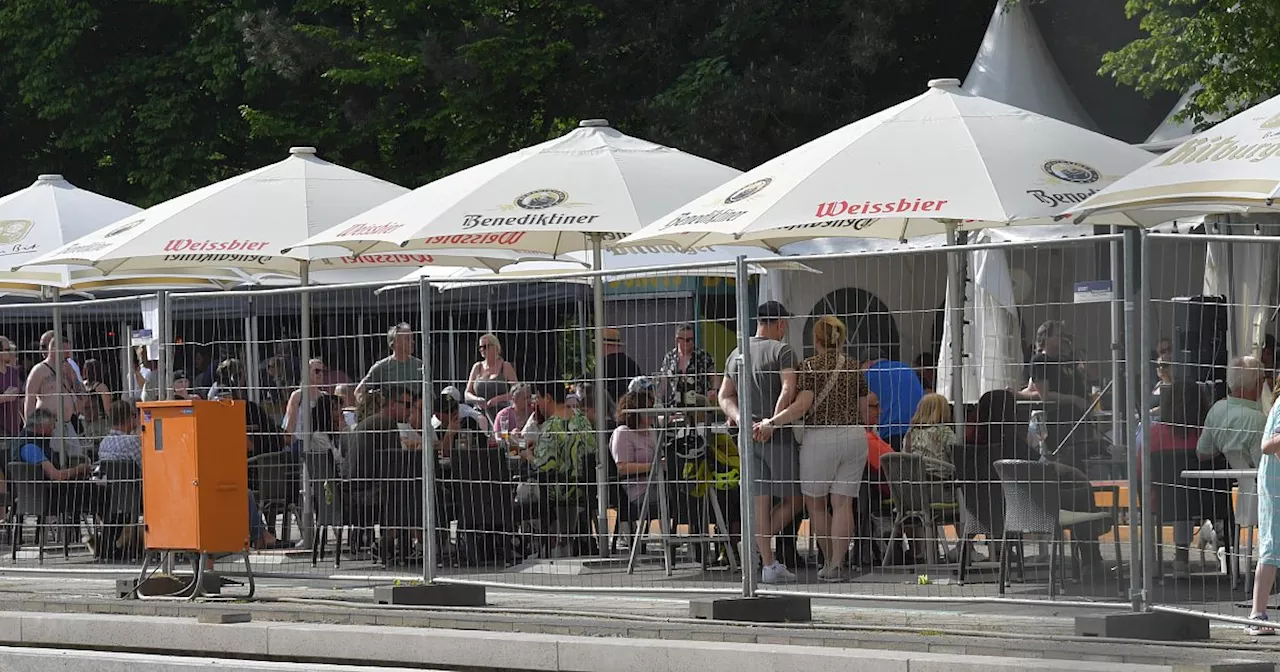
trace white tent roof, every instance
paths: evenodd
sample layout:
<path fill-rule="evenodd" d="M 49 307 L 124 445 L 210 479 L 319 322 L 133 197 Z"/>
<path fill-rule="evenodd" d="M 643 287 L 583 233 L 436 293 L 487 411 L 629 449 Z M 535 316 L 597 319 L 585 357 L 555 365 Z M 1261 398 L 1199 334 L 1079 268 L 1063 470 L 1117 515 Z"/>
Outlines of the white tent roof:
<path fill-rule="evenodd" d="M 1026 2 L 1007 7 L 1005 0 L 997 0 L 993 15 L 976 57 L 964 82 L 963 89 L 970 93 L 1096 131 L 1097 126 L 1071 91 L 1048 50 Z"/>

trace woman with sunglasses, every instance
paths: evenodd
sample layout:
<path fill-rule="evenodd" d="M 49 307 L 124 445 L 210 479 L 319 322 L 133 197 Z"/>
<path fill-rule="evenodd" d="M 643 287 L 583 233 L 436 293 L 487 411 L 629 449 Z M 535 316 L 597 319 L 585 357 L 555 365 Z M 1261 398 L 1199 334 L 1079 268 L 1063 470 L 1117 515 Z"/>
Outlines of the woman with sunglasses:
<path fill-rule="evenodd" d="M 492 422 L 498 412 L 507 406 L 511 400 L 511 388 L 519 382 L 513 364 L 503 358 L 503 351 L 498 337 L 492 333 L 481 335 L 478 347 L 481 359 L 475 363 L 471 369 L 465 392 L 465 402 L 486 414 Z"/>
<path fill-rule="evenodd" d="M 314 408 L 320 395 L 325 392 L 324 385 L 328 370 L 323 360 L 319 358 L 314 358 L 309 361 L 308 370 L 308 388 L 309 409 Z M 287 435 L 287 439 L 292 442 L 296 428 L 301 403 L 302 389 L 296 389 L 289 396 L 282 425 Z"/>

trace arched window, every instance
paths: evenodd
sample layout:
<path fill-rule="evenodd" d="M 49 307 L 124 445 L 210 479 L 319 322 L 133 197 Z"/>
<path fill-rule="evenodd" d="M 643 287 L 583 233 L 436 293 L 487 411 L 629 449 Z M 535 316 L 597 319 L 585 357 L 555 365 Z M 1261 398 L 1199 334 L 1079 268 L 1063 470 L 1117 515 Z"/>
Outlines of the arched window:
<path fill-rule="evenodd" d="M 875 295 L 865 290 L 853 287 L 847 287 L 829 293 L 816 303 L 809 312 L 811 316 L 806 322 L 804 334 L 804 353 L 806 357 L 813 355 L 812 340 L 813 326 L 817 320 L 826 315 L 834 315 L 842 320 L 850 328 L 846 347 L 854 354 L 853 348 L 872 346 L 878 348 L 885 357 L 898 360 L 900 353 L 900 335 L 896 322 L 886 305 Z"/>

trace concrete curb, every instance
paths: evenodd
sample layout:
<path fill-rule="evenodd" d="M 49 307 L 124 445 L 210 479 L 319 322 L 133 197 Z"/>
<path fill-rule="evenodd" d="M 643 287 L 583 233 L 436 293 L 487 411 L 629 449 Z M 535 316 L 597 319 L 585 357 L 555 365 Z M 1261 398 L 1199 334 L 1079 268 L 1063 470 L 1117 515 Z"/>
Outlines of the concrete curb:
<path fill-rule="evenodd" d="M 297 664 L 195 657 L 178 658 L 170 656 L 56 649 L 0 647 L 0 668 L 6 672 L 45 672 L 54 669 L 64 672 L 225 672 L 300 672 L 304 669 L 308 672 L 368 672 L 368 668 L 344 665 L 308 665 L 304 667 Z M 410 672 L 411 668 L 395 668 L 383 667 L 379 672 Z"/>
<path fill-rule="evenodd" d="M 222 625 L 201 623 L 194 619 L 160 617 L 0 612 L 0 644 L 292 661 L 334 664 L 430 665 L 538 672 L 595 672 L 599 671 L 672 672 L 695 669 L 701 672 L 748 672 L 802 669 L 808 672 L 975 672 L 991 670 L 1026 670 L 1042 672 L 1256 672 L 1275 670 L 1273 664 L 1223 665 L 1155 665 L 1001 657 L 903 651 L 715 642 L 667 641 L 381 626 L 254 622 Z"/>

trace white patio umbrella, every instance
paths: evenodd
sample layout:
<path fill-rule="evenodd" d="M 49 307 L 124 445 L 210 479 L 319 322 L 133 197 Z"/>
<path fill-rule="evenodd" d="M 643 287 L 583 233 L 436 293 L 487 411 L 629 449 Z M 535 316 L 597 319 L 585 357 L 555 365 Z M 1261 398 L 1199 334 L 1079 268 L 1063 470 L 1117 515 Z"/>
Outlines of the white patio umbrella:
<path fill-rule="evenodd" d="M 38 296 L 54 290 L 64 293 L 68 291 L 86 292 L 100 289 L 145 291 L 160 288 L 217 287 L 244 282 L 245 275 L 224 269 L 202 272 L 199 276 L 177 269 L 155 270 L 141 267 L 132 273 L 106 278 L 96 269 L 64 265 L 55 265 L 15 269 L 64 244 L 99 230 L 122 218 L 136 214 L 140 209 L 133 205 L 76 187 L 58 174 L 43 174 L 29 187 L 0 197 L 0 265 L 10 270 L 0 271 L 0 293 Z"/>
<path fill-rule="evenodd" d="M 1168 152 L 1154 159 L 1069 210 L 1078 218 L 1088 217 L 1091 222 L 1102 215 L 1125 218 L 1126 223 L 1148 226 L 1173 219 L 1165 213 L 1171 208 L 1202 213 L 1237 212 L 1241 210 L 1277 210 L 1273 203 L 1280 192 L 1280 95 L 1236 115 L 1199 134 L 1190 137 Z"/>
<path fill-rule="evenodd" d="M 618 243 L 624 245 L 661 240 L 684 244 L 750 244 L 776 249 L 791 241 L 816 237 L 908 238 L 945 232 L 951 243 L 958 230 L 1017 224 L 1049 224 L 1069 205 L 1077 203 L 1146 162 L 1150 155 L 1125 143 L 1079 127 L 962 91 L 958 79 L 931 80 L 925 93 L 839 129 L 769 161 L 676 210 Z M 951 312 L 960 311 L 963 258 L 949 254 Z M 951 353 L 951 367 L 960 369 L 962 353 L 958 337 Z M 958 403 L 964 396 L 956 374 L 951 396 Z"/>
<path fill-rule="evenodd" d="M 603 241 L 635 232 L 675 206 L 740 174 L 734 169 L 670 148 L 622 134 L 602 119 L 590 119 L 564 136 L 499 157 L 440 179 L 339 224 L 294 246 L 341 246 L 357 254 L 445 248 L 528 250 L 558 255 L 592 249 L 592 268 L 602 268 Z M 603 284 L 598 277 L 593 284 L 596 325 L 596 361 L 603 363 Z M 602 365 L 596 366 L 596 407 L 605 408 Z M 607 437 L 600 435 L 598 477 L 604 487 Z M 608 529 L 604 519 L 606 503 L 601 497 L 601 530 Z"/>
<path fill-rule="evenodd" d="M 963 229 L 1019 224 L 1050 224 L 1068 206 L 1080 202 L 1146 162 L 1151 155 L 1120 141 L 1064 122 L 964 92 L 956 79 L 931 80 L 927 92 L 839 129 L 769 161 L 677 209 L 622 241 L 621 245 L 664 239 L 687 246 L 698 244 L 752 244 L 776 249 L 787 242 L 816 237 L 864 237 L 902 239 Z"/>

